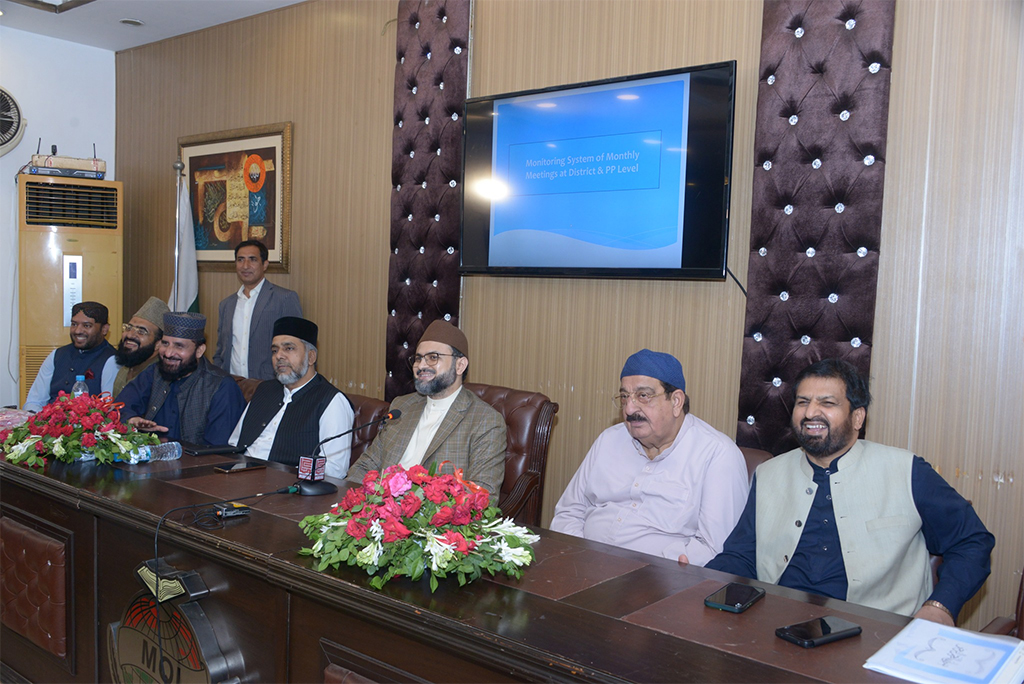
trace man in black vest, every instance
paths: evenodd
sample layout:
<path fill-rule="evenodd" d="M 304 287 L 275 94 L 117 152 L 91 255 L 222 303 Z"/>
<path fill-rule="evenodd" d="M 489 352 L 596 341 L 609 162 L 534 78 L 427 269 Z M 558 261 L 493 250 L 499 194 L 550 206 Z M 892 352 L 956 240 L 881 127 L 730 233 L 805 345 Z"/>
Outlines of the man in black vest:
<path fill-rule="evenodd" d="M 271 352 L 276 381 L 265 381 L 258 386 L 229 440 L 230 445 L 245 447 L 246 456 L 298 466 L 300 456 L 310 456 L 320 440 L 349 430 L 353 427 L 354 411 L 347 397 L 316 371 L 318 328 L 314 322 L 298 317 L 281 317 L 274 323 Z M 323 455 L 327 457 L 326 475 L 343 479 L 349 467 L 352 438 L 350 434 L 323 444 Z"/>
<path fill-rule="evenodd" d="M 205 330 L 206 318 L 201 313 L 174 312 L 163 315 L 164 335 L 159 344 L 160 362 L 149 367 L 127 385 L 117 398 L 126 405 L 121 411 L 122 420 L 143 430 L 156 432 L 169 441 L 185 441 L 200 445 L 224 445 L 245 407 L 245 400 L 235 380 L 225 372 L 209 363 L 203 356 L 206 349 Z"/>
<path fill-rule="evenodd" d="M 44 361 L 27 395 L 24 410 L 35 412 L 56 399 L 60 390 L 70 394 L 78 375 L 84 376 L 90 394 L 97 395 L 103 392 L 111 393 L 118 368 L 114 357 L 115 349 L 105 338 L 109 331 L 108 308 L 98 302 L 86 301 L 73 305 L 70 332 L 71 344 L 61 347 L 50 353 Z"/>

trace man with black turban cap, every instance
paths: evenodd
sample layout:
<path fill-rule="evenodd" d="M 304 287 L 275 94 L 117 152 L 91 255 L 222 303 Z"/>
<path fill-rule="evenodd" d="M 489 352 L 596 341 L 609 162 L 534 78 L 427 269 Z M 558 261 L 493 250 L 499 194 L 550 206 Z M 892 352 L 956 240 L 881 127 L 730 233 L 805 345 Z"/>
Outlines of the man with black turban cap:
<path fill-rule="evenodd" d="M 271 355 L 276 381 L 263 381 L 257 388 L 229 440 L 230 445 L 245 447 L 247 456 L 298 466 L 300 456 L 309 456 L 322 439 L 345 432 L 353 427 L 354 411 L 348 398 L 316 371 L 318 332 L 318 325 L 306 319 L 288 316 L 277 319 L 273 328 Z M 322 454 L 327 457 L 326 475 L 343 479 L 348 470 L 351 453 L 352 434 L 324 443 Z"/>

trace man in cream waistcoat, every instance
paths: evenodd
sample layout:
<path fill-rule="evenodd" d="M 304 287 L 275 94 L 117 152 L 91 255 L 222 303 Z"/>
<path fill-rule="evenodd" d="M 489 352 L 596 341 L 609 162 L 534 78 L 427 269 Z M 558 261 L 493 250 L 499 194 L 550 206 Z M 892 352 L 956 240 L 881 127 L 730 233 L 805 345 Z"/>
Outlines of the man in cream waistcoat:
<path fill-rule="evenodd" d="M 743 515 L 721 552 L 706 567 L 953 626 L 962 605 L 974 595 L 988 577 L 994 540 L 969 503 L 941 478 L 928 463 L 911 452 L 858 439 L 870 400 L 867 381 L 851 363 L 829 358 L 809 366 L 797 376 L 792 425 L 799 447 L 758 466 Z M 934 587 L 928 555 L 944 556 Z"/>

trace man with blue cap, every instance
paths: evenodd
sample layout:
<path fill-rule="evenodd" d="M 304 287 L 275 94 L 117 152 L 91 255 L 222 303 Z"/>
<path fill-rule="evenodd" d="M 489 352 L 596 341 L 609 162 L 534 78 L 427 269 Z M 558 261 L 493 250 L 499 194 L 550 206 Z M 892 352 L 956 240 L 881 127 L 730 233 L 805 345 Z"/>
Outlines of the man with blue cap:
<path fill-rule="evenodd" d="M 206 360 L 205 315 L 189 312 L 170 312 L 163 315 L 163 337 L 159 344 L 159 363 L 150 366 L 124 388 L 116 399 L 126 405 L 121 411 L 121 420 L 142 430 L 156 432 L 169 441 L 184 441 L 200 445 L 225 445 L 247 404 L 240 389 L 232 377 Z"/>
<path fill-rule="evenodd" d="M 643 349 L 628 358 L 620 375 L 620 388 L 612 399 L 622 412 L 623 422 L 605 430 L 594 443 L 557 504 L 551 526 L 552 530 L 701 566 L 719 553 L 743 510 L 748 491 L 748 477 L 744 459 L 734 441 L 690 413 L 681 363 L 670 354 Z"/>

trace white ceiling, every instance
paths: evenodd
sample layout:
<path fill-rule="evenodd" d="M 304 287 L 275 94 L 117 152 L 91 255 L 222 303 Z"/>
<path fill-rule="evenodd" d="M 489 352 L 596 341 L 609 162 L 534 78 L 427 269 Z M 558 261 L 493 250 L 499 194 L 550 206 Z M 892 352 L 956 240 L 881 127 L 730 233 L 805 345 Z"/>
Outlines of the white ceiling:
<path fill-rule="evenodd" d="M 304 0 L 99 0 L 59 13 L 49 12 L 18 4 L 9 0 L 0 0 L 0 26 L 29 32 L 114 51 L 128 49 L 298 3 Z M 125 26 L 119 22 L 125 18 L 139 19 L 145 23 L 140 27 Z"/>

